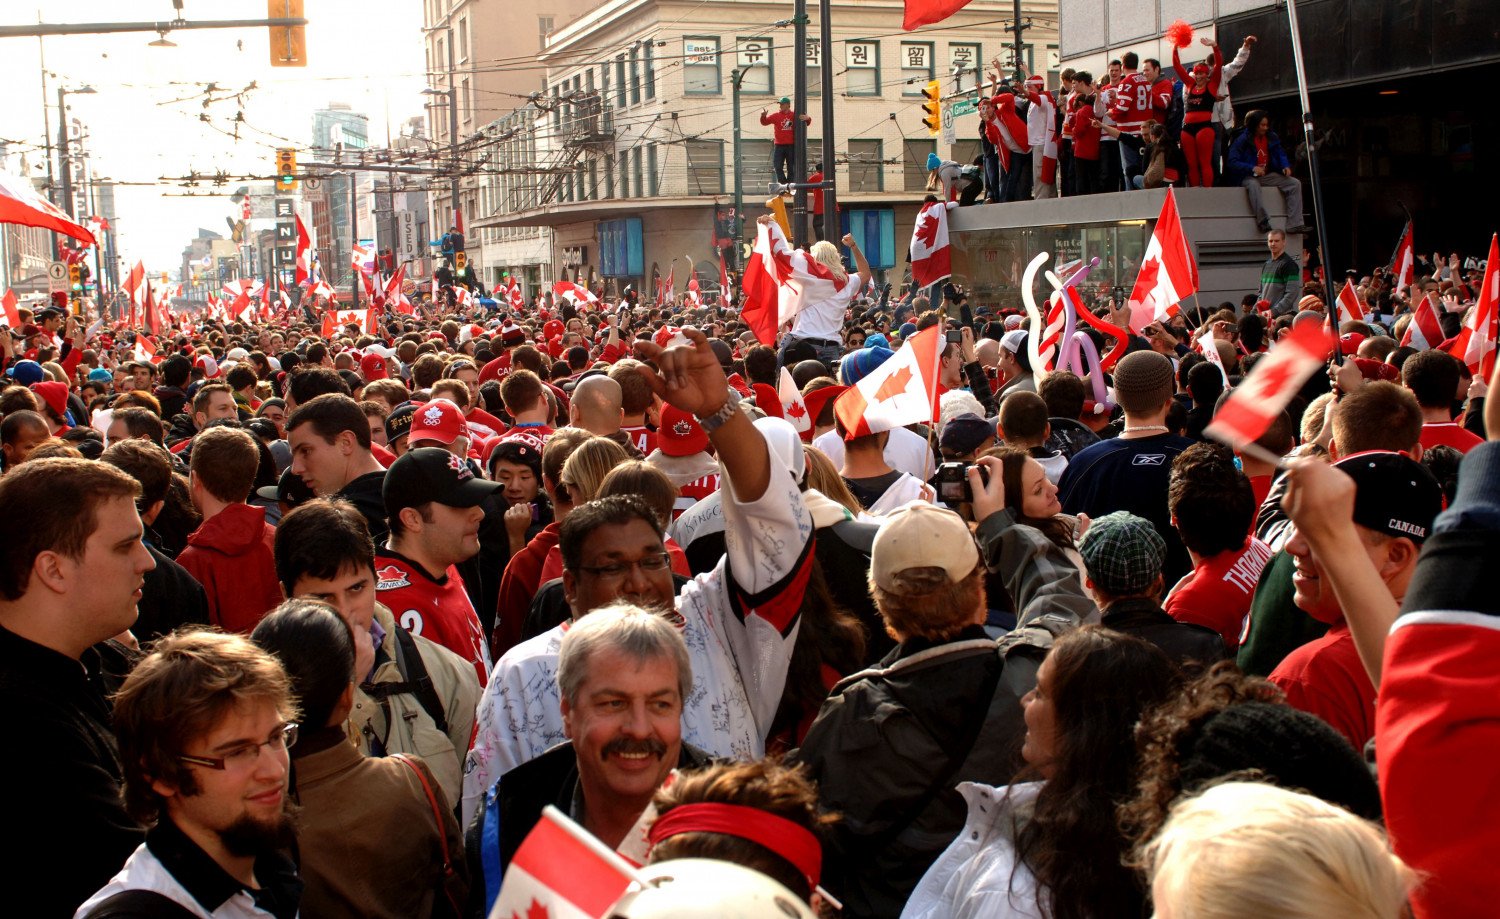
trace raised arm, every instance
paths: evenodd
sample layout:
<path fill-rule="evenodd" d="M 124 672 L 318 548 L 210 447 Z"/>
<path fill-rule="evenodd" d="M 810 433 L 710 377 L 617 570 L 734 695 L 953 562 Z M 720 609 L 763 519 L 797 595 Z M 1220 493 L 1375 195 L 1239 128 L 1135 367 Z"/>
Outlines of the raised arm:
<path fill-rule="evenodd" d="M 867 283 L 872 276 L 870 267 L 866 257 L 851 234 L 845 234 L 842 238 L 843 244 L 851 250 L 862 282 Z"/>

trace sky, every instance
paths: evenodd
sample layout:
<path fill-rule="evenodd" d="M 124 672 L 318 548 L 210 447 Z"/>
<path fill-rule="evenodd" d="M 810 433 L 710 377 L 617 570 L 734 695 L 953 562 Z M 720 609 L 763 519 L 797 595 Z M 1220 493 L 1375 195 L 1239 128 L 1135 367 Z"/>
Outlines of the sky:
<path fill-rule="evenodd" d="M 176 48 L 149 47 L 155 33 L 56 36 L 37 38 L 0 38 L 0 60 L 4 61 L 4 104 L 0 106 L 0 138 L 10 142 L 9 172 L 20 173 L 20 153 L 25 154 L 31 176 L 44 176 L 42 62 L 46 71 L 46 125 L 56 141 L 58 86 L 95 88 L 95 95 L 68 95 L 69 116 L 82 121 L 94 174 L 129 184 L 116 189 L 117 245 L 128 267 L 140 258 L 151 272 L 178 270 L 181 252 L 200 227 L 229 235 L 225 219 L 238 213 L 229 196 L 242 182 L 188 189 L 158 178 L 222 170 L 232 175 L 270 175 L 276 146 L 311 146 L 312 112 L 338 101 L 368 115 L 371 145 L 383 145 L 407 119 L 423 114 L 424 62 L 420 0 L 305 0 L 308 66 L 300 68 L 271 68 L 268 28 L 178 31 L 168 34 Z M 172 0 L 68 0 L 39 8 L 42 21 L 52 23 L 164 21 L 174 18 Z M 265 18 L 267 0 L 185 0 L 182 16 L 189 21 Z M 26 0 L 0 1 L 0 25 L 36 23 L 39 6 Z M 205 107 L 210 82 L 220 88 Z M 236 115 L 243 112 L 236 139 Z M 194 190 L 203 197 L 180 197 Z"/>

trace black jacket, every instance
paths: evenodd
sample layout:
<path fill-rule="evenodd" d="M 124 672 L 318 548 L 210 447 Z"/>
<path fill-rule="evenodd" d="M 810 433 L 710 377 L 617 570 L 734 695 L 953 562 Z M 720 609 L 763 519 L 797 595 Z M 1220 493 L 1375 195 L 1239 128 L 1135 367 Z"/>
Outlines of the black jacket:
<path fill-rule="evenodd" d="M 121 790 L 123 778 L 110 722 L 109 694 L 118 688 L 133 661 L 130 652 L 114 642 L 100 643 L 76 660 L 0 628 L 0 703 L 7 715 L 8 751 L 0 760 L 0 780 L 12 792 L 6 814 L 20 834 L 10 855 L 0 860 L 0 884 L 6 891 L 6 909 L 19 916 L 68 917 L 117 872 L 144 837 L 144 831 L 124 810 Z"/>
<path fill-rule="evenodd" d="M 372 539 L 376 546 L 383 545 L 389 533 L 388 521 L 382 491 L 385 472 L 382 470 L 362 475 L 349 482 L 337 493 L 336 497 L 350 502 L 366 520 Z"/>
<path fill-rule="evenodd" d="M 1221 636 L 1213 629 L 1195 624 L 1178 622 L 1165 612 L 1157 601 L 1147 598 L 1132 598 L 1115 602 L 1102 612 L 1102 624 L 1111 629 L 1140 638 L 1158 647 L 1190 674 L 1199 673 L 1226 656 L 1226 650 Z"/>
<path fill-rule="evenodd" d="M 157 567 L 145 574 L 141 598 L 138 604 L 138 618 L 131 630 L 139 642 L 144 644 L 187 624 L 210 624 L 205 591 L 189 572 L 173 560 L 148 544 L 147 547 Z"/>

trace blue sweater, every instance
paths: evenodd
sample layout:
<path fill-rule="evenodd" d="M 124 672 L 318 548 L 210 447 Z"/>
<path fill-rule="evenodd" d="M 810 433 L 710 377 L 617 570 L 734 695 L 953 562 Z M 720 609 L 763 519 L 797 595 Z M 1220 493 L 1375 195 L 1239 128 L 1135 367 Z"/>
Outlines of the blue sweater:
<path fill-rule="evenodd" d="M 1250 131 L 1246 130 L 1240 133 L 1230 145 L 1226 170 L 1227 176 L 1235 182 L 1241 181 L 1245 178 L 1251 176 L 1258 160 L 1256 147 Z M 1279 172 L 1290 167 L 1290 162 L 1276 133 L 1272 131 L 1267 134 L 1267 148 L 1268 158 L 1266 173 Z"/>

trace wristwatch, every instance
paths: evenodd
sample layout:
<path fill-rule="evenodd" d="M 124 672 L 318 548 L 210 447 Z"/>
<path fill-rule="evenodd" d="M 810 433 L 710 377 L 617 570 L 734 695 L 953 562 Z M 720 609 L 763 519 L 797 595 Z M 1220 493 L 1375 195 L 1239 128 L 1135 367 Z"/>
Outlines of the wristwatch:
<path fill-rule="evenodd" d="M 697 419 L 705 434 L 711 435 L 727 421 L 737 413 L 741 398 L 737 392 L 731 388 L 728 392 L 726 400 L 719 410 L 707 417 L 698 417 Z"/>

